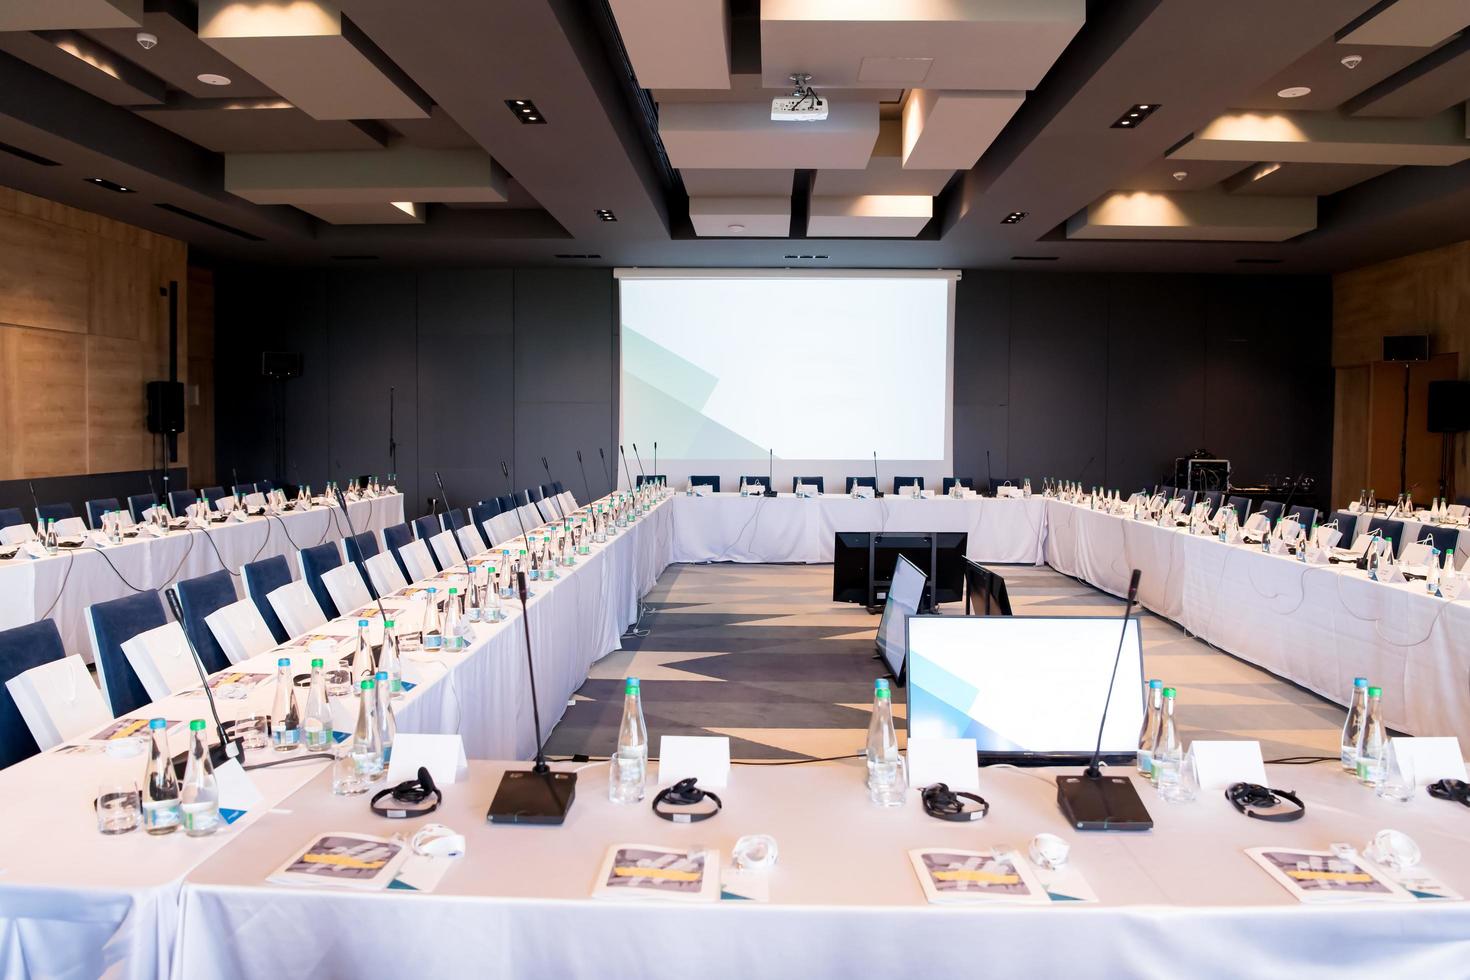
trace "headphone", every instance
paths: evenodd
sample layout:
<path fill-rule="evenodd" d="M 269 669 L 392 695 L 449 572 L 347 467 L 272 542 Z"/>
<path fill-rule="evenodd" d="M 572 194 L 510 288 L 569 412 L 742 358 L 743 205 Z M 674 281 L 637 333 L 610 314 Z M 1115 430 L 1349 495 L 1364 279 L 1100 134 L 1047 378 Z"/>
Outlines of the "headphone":
<path fill-rule="evenodd" d="M 1462 780 L 1445 778 L 1428 785 L 1427 790 L 1430 796 L 1439 799 L 1458 802 L 1465 806 L 1470 808 L 1470 784 Z"/>
<path fill-rule="evenodd" d="M 654 813 L 661 818 L 676 823 L 692 823 L 706 820 L 716 815 L 722 808 L 722 800 L 715 793 L 697 788 L 695 778 L 685 778 L 658 793 L 653 801 L 652 808 Z M 679 812 L 671 812 L 660 808 L 661 804 L 676 807 L 688 807 L 697 805 L 707 799 L 714 801 L 715 809 L 699 813 Z"/>
<path fill-rule="evenodd" d="M 1250 818 L 1274 822 L 1291 822 L 1299 819 L 1305 814 L 1305 805 L 1294 792 L 1268 788 L 1257 784 L 1238 782 L 1229 787 L 1224 793 L 1237 810 Z M 1295 809 L 1272 813 L 1257 812 L 1260 810 L 1280 806 L 1284 800 L 1295 805 Z"/>
<path fill-rule="evenodd" d="M 937 819 L 954 822 L 967 822 L 981 820 L 988 814 L 990 806 L 986 800 L 973 793 L 951 791 L 945 783 L 940 782 L 923 788 L 921 792 L 924 809 L 929 816 Z M 965 800 L 972 801 L 976 806 L 967 806 Z"/>
<path fill-rule="evenodd" d="M 377 815 L 391 819 L 403 819 L 424 816 L 437 810 L 443 800 L 442 792 L 437 788 L 427 768 L 421 766 L 416 779 L 405 781 L 394 786 L 380 791 L 372 797 L 370 804 L 372 811 Z M 391 796 L 392 805 L 380 805 L 380 801 Z M 423 806 L 430 796 L 434 797 L 433 802 Z"/>

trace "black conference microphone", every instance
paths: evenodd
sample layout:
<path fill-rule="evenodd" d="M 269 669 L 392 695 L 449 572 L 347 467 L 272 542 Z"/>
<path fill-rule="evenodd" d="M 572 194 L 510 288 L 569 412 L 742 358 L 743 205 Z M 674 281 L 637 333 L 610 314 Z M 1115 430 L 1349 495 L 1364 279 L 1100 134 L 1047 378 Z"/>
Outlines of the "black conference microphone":
<path fill-rule="evenodd" d="M 991 468 L 990 450 L 986 449 L 987 476 L 987 495 L 994 495 L 995 490 Z"/>
<path fill-rule="evenodd" d="M 875 450 L 873 453 L 874 469 L 874 494 L 875 498 L 880 498 L 885 495 L 879 486 L 878 465 L 878 455 Z"/>
<path fill-rule="evenodd" d="M 590 486 L 586 477 L 582 454 L 580 448 L 576 452 L 576 456 L 579 464 L 579 468 L 584 482 L 584 491 L 587 495 L 584 502 L 590 504 L 592 497 L 590 493 Z"/>
<path fill-rule="evenodd" d="M 1096 745 L 1087 769 L 1079 776 L 1064 775 L 1056 777 L 1058 805 L 1066 819 L 1078 830 L 1139 831 L 1152 829 L 1153 822 L 1128 776 L 1104 776 L 1099 767 L 1102 740 L 1117 670 L 1128 631 L 1129 614 L 1137 597 L 1141 574 L 1140 570 L 1133 569 L 1123 613 L 1123 622 Z"/>
<path fill-rule="evenodd" d="M 656 439 L 653 444 L 653 466 L 655 479 L 659 479 L 659 472 L 657 464 L 657 458 L 658 444 Z"/>
<path fill-rule="evenodd" d="M 364 583 L 369 589 L 375 600 L 381 617 L 385 625 L 391 618 L 387 614 L 377 590 L 372 586 L 372 581 L 365 564 L 360 548 L 354 550 L 357 556 L 353 560 Z M 345 496 L 339 485 L 335 490 L 337 499 L 341 508 L 351 537 L 357 537 L 347 506 Z M 376 670 L 376 658 L 374 664 Z"/>
<path fill-rule="evenodd" d="M 1082 477 L 1095 460 L 1095 454 L 1090 456 L 1088 460 L 1084 465 L 1078 476 L 1077 481 L 1079 484 L 1084 482 Z"/>
<path fill-rule="evenodd" d="M 576 772 L 552 772 L 545 760 L 537 697 L 529 618 L 526 607 L 528 596 L 525 571 L 519 571 L 516 581 L 521 608 L 536 741 L 535 763 L 530 770 L 506 770 L 487 813 L 487 821 L 494 823 L 519 823 L 543 825 L 561 825 L 575 797 Z"/>
<path fill-rule="evenodd" d="M 566 517 L 565 510 L 561 507 L 560 503 L 556 498 L 554 480 L 549 469 L 549 464 L 546 456 L 542 456 L 541 459 L 542 464 L 548 478 L 548 485 L 552 487 L 553 495 L 549 498 L 565 523 Z"/>
<path fill-rule="evenodd" d="M 231 493 L 235 493 L 235 488 L 239 486 L 237 470 L 233 465 L 231 468 L 232 478 Z"/>
<path fill-rule="evenodd" d="M 635 453 L 635 459 L 640 470 L 640 477 L 645 483 L 647 480 L 647 475 L 644 470 L 636 445 L 636 443 L 631 443 Z"/>
<path fill-rule="evenodd" d="M 606 464 L 605 453 L 602 447 L 598 448 L 600 458 L 604 472 L 605 481 L 607 481 L 611 489 L 617 489 L 610 475 Z M 589 495 L 589 503 L 591 500 L 590 493 Z"/>
<path fill-rule="evenodd" d="M 500 465 L 506 482 L 508 493 L 511 497 L 514 505 L 516 501 L 507 463 L 503 459 Z M 513 506 L 522 532 L 522 537 L 529 550 L 529 537 L 519 506 Z"/>
<path fill-rule="evenodd" d="M 622 461 L 624 473 L 629 483 L 630 490 L 634 488 L 634 483 L 626 459 L 626 454 L 621 444 L 619 444 L 619 451 Z"/>
<path fill-rule="evenodd" d="M 1285 502 L 1282 507 L 1281 518 L 1285 518 L 1290 512 L 1291 504 L 1300 486 L 1305 480 L 1305 474 L 1304 474 L 1290 481 L 1290 489 Z"/>
<path fill-rule="evenodd" d="M 773 478 L 773 449 L 768 449 L 768 477 L 766 487 L 763 496 L 768 497 L 776 497 L 777 493 L 774 487 Z"/>
<path fill-rule="evenodd" d="M 434 475 L 445 510 L 444 521 L 447 525 L 452 537 L 463 560 L 468 562 L 469 555 L 465 551 L 464 547 L 459 538 L 454 523 L 451 509 L 448 503 L 443 484 L 439 471 L 435 470 Z"/>
<path fill-rule="evenodd" d="M 33 504 L 34 509 L 38 526 L 43 524 L 40 516 L 39 505 L 34 489 L 33 480 L 27 480 L 28 487 Z M 44 526 L 38 528 L 44 533 Z"/>
<path fill-rule="evenodd" d="M 388 430 L 388 449 L 390 468 L 390 473 L 394 473 L 396 469 L 396 450 L 397 446 L 395 436 L 395 386 L 390 386 Z"/>
<path fill-rule="evenodd" d="M 230 739 L 220 719 L 204 665 L 189 631 L 182 628 L 185 621 L 176 589 L 171 586 L 163 591 L 175 619 L 179 623 L 198 673 L 214 720 L 219 743 L 208 747 L 212 767 L 217 768 L 231 759 L 241 759 L 243 755 L 243 740 L 239 737 Z M 188 753 L 174 764 L 180 779 Z"/>

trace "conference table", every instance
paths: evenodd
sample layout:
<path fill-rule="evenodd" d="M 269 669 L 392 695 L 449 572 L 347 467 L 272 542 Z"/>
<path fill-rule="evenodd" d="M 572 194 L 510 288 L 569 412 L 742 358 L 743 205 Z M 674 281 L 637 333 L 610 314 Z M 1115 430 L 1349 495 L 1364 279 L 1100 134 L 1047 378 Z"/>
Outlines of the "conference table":
<path fill-rule="evenodd" d="M 673 499 L 675 527 L 674 562 L 832 563 L 836 532 L 968 532 L 967 555 L 975 561 L 1035 565 L 1043 561 L 1046 517 L 1045 501 L 1039 495 L 1028 498 L 941 497 L 918 498 L 889 494 L 877 499 L 831 494 L 803 497 L 782 493 L 775 497 L 749 496 L 726 492 L 701 495 L 680 494 Z"/>
<path fill-rule="evenodd" d="M 1306 818 L 1286 825 L 1247 819 L 1216 790 L 1186 804 L 1163 803 L 1145 781 L 1134 780 L 1156 824 L 1153 832 L 1108 834 L 1074 832 L 1056 809 L 1054 770 L 984 769 L 980 789 L 992 808 L 982 822 L 958 824 L 926 817 L 914 789 L 899 808 L 875 807 L 867 800 L 863 760 L 733 769 L 716 818 L 682 826 L 655 817 L 648 802 L 625 806 L 608 802 L 606 763 L 581 766 L 576 799 L 562 827 L 488 825 L 484 815 L 506 763 L 472 762 L 466 778 L 444 788 L 443 807 L 430 816 L 391 826 L 356 800 L 333 797 L 324 772 L 191 870 L 181 884 L 182 917 L 174 975 L 194 979 L 306 975 L 381 976 L 798 978 L 963 975 L 1096 977 L 1232 976 L 1463 977 L 1470 958 L 1470 904 L 1446 900 L 1301 906 L 1243 853 L 1256 846 L 1321 848 L 1341 840 L 1361 849 L 1385 826 L 1410 834 L 1423 852 L 1421 867 L 1464 895 L 1470 893 L 1470 851 L 1465 846 L 1466 810 L 1423 793 L 1406 804 L 1380 800 L 1333 764 L 1268 767 L 1270 785 L 1294 788 L 1307 805 Z M 766 873 L 769 901 L 722 901 L 712 906 L 590 898 L 606 849 L 620 843 L 717 850 L 726 866 L 738 836 L 767 833 L 778 842 L 778 864 Z M 1044 905 L 940 906 L 927 904 L 906 852 L 914 848 L 980 849 L 1005 844 L 1021 850 L 1041 831 L 1058 835 L 1072 845 L 1068 866 L 1092 888 L 1097 902 L 1054 901 Z M 467 846 L 432 893 L 392 890 L 372 893 L 268 884 L 266 878 L 322 831 L 408 835 L 432 820 L 464 834 Z M 684 773 L 649 779 L 652 792 Z M 1053 881 L 1051 886 L 1077 897 L 1072 883 Z"/>
<path fill-rule="evenodd" d="M 315 506 L 308 509 L 294 509 L 275 517 L 262 515 L 210 525 L 208 529 L 175 530 L 156 538 L 145 532 L 116 545 L 93 546 L 88 532 L 88 545 L 33 560 L 20 551 L 14 559 L 0 560 L 0 631 L 52 617 L 68 654 L 93 660 L 84 613 L 89 605 L 147 590 L 158 590 L 182 580 L 227 568 L 236 572 L 242 564 L 295 551 L 349 536 L 348 524 L 336 506 Z M 404 521 L 403 494 L 396 492 L 349 502 L 349 515 L 356 532 L 373 531 L 379 538 L 384 528 Z M 293 578 L 299 575 L 291 560 Z"/>
<path fill-rule="evenodd" d="M 1470 592 L 1452 600 L 1428 594 L 1422 581 L 1394 583 L 1373 580 L 1350 564 L 1309 564 L 1287 556 L 1264 553 L 1259 545 L 1226 544 L 1213 535 L 1191 535 L 1186 528 L 1164 527 L 1049 498 L 1045 554 L 1048 566 L 1118 596 L 1126 595 L 1131 569 L 1141 569 L 1140 602 L 1148 609 L 1175 622 L 1199 639 L 1343 705 L 1358 675 L 1383 688 L 1382 707 L 1389 727 L 1415 735 L 1456 735 L 1464 746 L 1470 746 Z"/>

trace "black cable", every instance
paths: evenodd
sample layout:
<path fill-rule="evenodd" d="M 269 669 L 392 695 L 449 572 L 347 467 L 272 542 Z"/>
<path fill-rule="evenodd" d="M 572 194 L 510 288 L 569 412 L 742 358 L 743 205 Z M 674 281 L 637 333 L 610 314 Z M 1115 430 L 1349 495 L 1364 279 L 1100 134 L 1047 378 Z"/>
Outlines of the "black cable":
<path fill-rule="evenodd" d="M 1272 765 L 1307 765 L 1329 761 L 1341 761 L 1340 756 L 1315 756 L 1306 755 L 1302 756 L 1294 756 L 1265 760 L 1263 764 Z"/>
<path fill-rule="evenodd" d="M 51 604 L 47 609 L 37 620 L 43 620 L 49 617 L 59 603 L 69 579 L 75 559 L 76 550 L 68 551 L 69 560 L 67 567 L 55 598 Z"/>
<path fill-rule="evenodd" d="M 865 757 L 865 753 L 860 752 L 852 754 L 832 757 L 801 759 L 760 761 L 756 760 L 731 760 L 731 765 L 760 766 L 786 766 L 838 761 Z M 593 763 L 610 761 L 609 757 L 574 756 L 565 758 L 554 758 L 547 760 L 554 762 L 572 762 Z M 651 757 L 646 761 L 653 762 L 660 761 L 657 757 Z"/>
<path fill-rule="evenodd" d="M 330 751 L 326 753 L 306 755 L 296 755 L 289 758 L 281 759 L 248 765 L 241 767 L 246 771 L 250 771 L 306 761 L 313 762 L 332 761 L 334 757 Z"/>
<path fill-rule="evenodd" d="M 140 593 L 148 590 L 133 585 L 120 571 L 111 561 L 102 548 L 95 548 L 96 553 L 104 559 L 116 576 L 124 585 L 135 593 Z"/>

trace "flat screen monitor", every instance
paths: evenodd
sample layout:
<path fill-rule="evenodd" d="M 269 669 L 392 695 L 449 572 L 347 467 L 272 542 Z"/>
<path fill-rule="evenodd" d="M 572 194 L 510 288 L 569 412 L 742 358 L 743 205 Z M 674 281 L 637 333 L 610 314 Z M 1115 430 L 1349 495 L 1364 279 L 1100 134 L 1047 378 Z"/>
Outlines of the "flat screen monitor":
<path fill-rule="evenodd" d="M 1102 757 L 1114 765 L 1134 761 L 1145 712 L 1141 639 L 1138 621 L 1104 617 L 918 616 L 907 618 L 908 728 L 910 738 L 975 738 L 979 761 L 1037 765 L 1085 764 L 1091 757 L 1106 700 L 1109 714 L 1102 735 Z M 1109 682 L 1121 632 L 1124 643 L 1109 699 Z"/>
<path fill-rule="evenodd" d="M 906 646 L 906 619 L 918 613 L 927 577 L 921 569 L 905 557 L 900 556 L 895 567 L 877 634 L 878 651 L 889 671 L 896 678 L 902 680 Z"/>
<path fill-rule="evenodd" d="M 964 574 L 967 587 L 966 613 L 976 615 L 1013 615 L 1004 578 L 994 571 L 966 557 L 964 563 Z"/>
<path fill-rule="evenodd" d="M 931 594 L 926 604 L 963 601 L 965 585 L 965 557 L 968 546 L 968 532 L 836 532 L 834 547 L 833 601 L 862 603 L 877 611 L 877 606 L 892 577 L 899 556 L 906 557 L 930 578 Z"/>
<path fill-rule="evenodd" d="M 835 536 L 834 563 L 833 601 L 866 604 L 870 602 L 869 587 L 869 555 L 871 536 L 870 532 L 837 532 Z"/>

